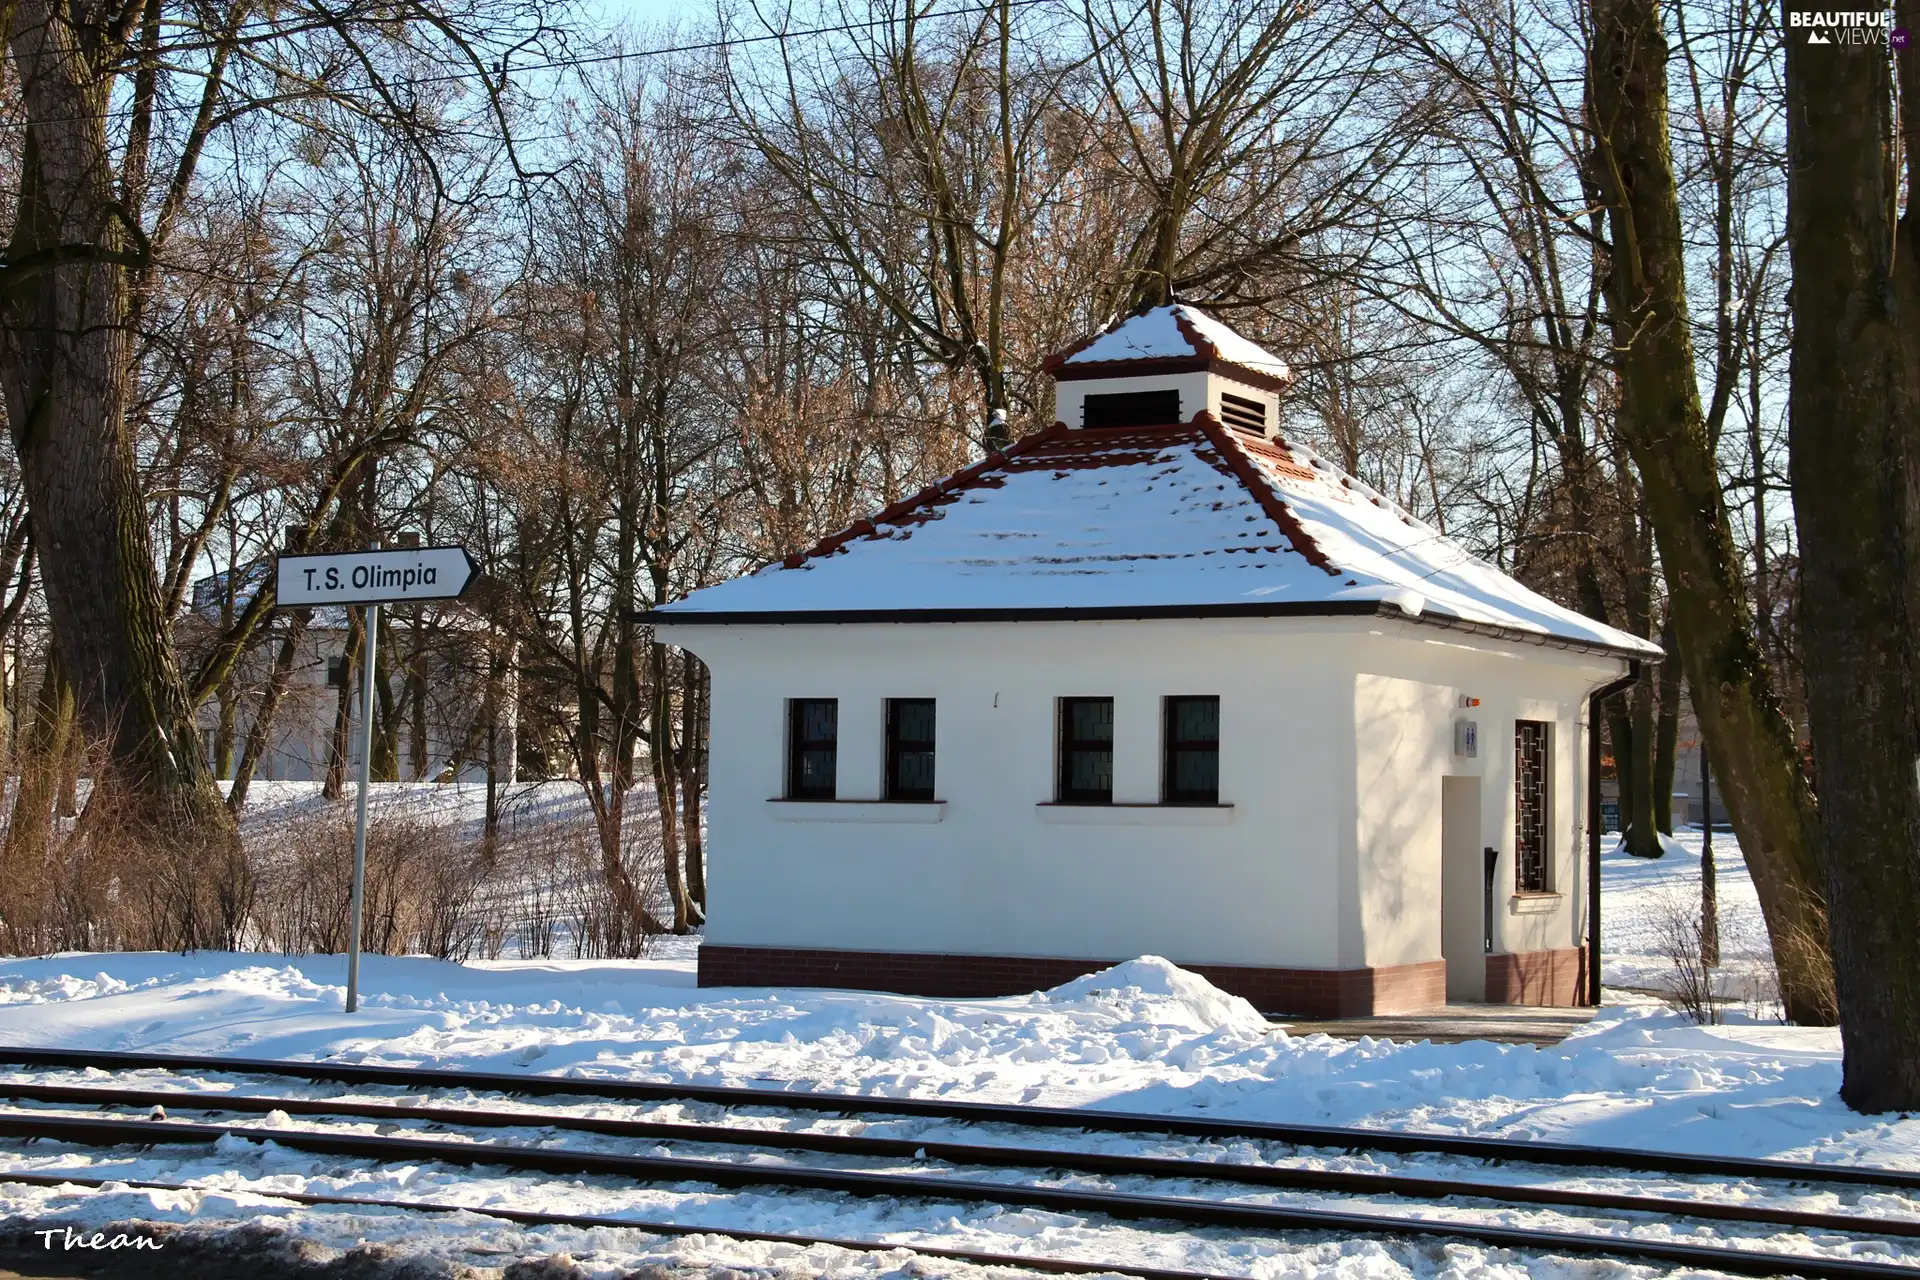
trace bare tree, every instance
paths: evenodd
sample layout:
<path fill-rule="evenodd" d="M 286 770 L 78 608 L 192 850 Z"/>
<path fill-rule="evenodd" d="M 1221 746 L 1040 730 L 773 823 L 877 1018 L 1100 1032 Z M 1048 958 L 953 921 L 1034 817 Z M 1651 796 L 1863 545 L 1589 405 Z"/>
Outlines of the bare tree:
<path fill-rule="evenodd" d="M 209 147 L 262 107 L 292 117 L 304 102 L 338 100 L 422 138 L 407 77 L 428 66 L 474 75 L 483 89 L 498 90 L 487 54 L 513 48 L 529 34 L 526 18 L 503 7 L 294 5 L 263 12 L 245 1 L 214 7 L 36 1 L 9 9 L 6 35 L 22 106 L 8 244 L 0 264 L 0 383 L 40 537 L 40 560 L 49 612 L 74 686 L 79 723 L 107 746 L 119 783 L 157 843 L 210 859 L 198 879 L 216 886 L 236 873 L 234 833 L 195 738 L 190 694 L 170 642 L 127 414 L 134 392 L 133 331 Z M 181 927 L 188 942 L 230 941 L 240 927 L 227 903 L 193 904 Z"/>
<path fill-rule="evenodd" d="M 1745 577 L 1735 548 L 1698 381 L 1691 330 L 1681 215 L 1668 130 L 1667 46 L 1659 0 L 1595 0 L 1588 71 L 1596 182 L 1606 206 L 1611 245 L 1607 290 L 1622 395 L 1615 429 L 1636 461 L 1667 580 L 1674 584 L 1672 617 L 1695 706 L 1716 749 L 1722 792 L 1749 863 L 1773 941 L 1786 1011 L 1796 1022 L 1830 1022 L 1833 1000 L 1811 958 L 1825 952 L 1817 809 L 1754 636 Z"/>
<path fill-rule="evenodd" d="M 1057 128 L 1059 82 L 1073 65 L 1047 37 L 1046 17 L 1007 0 L 954 15 L 934 16 L 912 0 L 880 0 L 856 14 L 843 4 L 821 6 L 819 17 L 854 26 L 846 37 L 781 43 L 771 65 L 737 57 L 727 69 L 726 84 L 732 127 L 805 213 L 791 222 L 808 247 L 846 274 L 898 324 L 919 357 L 972 383 L 979 408 L 966 417 L 988 449 L 1008 444 L 1010 414 L 1031 407 L 1021 389 L 1010 384 L 1010 302 L 1013 267 L 1036 223 L 1056 199 L 1055 184 L 1068 166 L 1039 162 L 1043 152 L 1069 144 L 1075 133 Z M 1031 366 L 1048 353 L 1025 353 Z"/>
<path fill-rule="evenodd" d="M 1262 304 L 1308 265 L 1303 249 L 1312 239 L 1366 217 L 1406 154 L 1419 144 L 1422 106 L 1379 92 L 1393 40 L 1357 5 L 1309 6 L 1273 0 L 1221 4 L 1210 0 L 1146 0 L 1140 3 L 1087 0 L 1081 12 L 1097 95 L 1089 105 L 1114 178 L 1137 185 L 1142 214 L 1104 300 L 1115 311 L 1182 298 Z"/>

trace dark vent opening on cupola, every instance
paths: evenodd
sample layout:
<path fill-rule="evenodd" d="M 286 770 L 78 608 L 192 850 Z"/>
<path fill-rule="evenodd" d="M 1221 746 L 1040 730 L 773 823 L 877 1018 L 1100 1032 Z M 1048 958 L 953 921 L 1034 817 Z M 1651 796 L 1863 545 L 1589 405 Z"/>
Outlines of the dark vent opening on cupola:
<path fill-rule="evenodd" d="M 1179 393 L 1176 389 L 1167 390 L 1102 394 L 1088 394 L 1083 401 L 1083 427 L 1093 429 L 1168 425 L 1181 422 Z"/>
<path fill-rule="evenodd" d="M 1223 392 L 1221 397 L 1222 417 L 1227 426 L 1265 436 L 1266 430 L 1266 403 Z"/>

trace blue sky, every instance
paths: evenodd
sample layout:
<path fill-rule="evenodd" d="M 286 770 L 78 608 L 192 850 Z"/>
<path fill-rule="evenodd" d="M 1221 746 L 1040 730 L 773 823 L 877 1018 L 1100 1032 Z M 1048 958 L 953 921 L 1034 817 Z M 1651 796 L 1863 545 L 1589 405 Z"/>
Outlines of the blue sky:
<path fill-rule="evenodd" d="M 610 25 L 620 22 L 631 22 L 637 25 L 665 25 L 678 20 L 697 22 L 713 11 L 712 0 L 583 0 L 583 13 L 591 19 L 600 18 Z"/>

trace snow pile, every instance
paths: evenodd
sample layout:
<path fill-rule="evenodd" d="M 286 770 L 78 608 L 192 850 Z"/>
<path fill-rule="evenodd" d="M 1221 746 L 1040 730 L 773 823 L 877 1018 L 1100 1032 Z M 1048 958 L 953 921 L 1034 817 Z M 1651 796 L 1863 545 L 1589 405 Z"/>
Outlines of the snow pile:
<path fill-rule="evenodd" d="M 880 1096 L 937 1096 L 1305 1123 L 1350 1124 L 1751 1155 L 1884 1163 L 1920 1169 L 1920 1120 L 1859 1118 L 1837 1101 L 1841 1049 L 1832 1029 L 1788 1027 L 1732 1015 L 1730 1026 L 1698 1027 L 1653 1002 L 1607 1010 L 1563 1045 L 1455 1044 L 1289 1035 L 1264 1023 L 1246 1004 L 1160 958 L 1141 958 L 1040 993 L 999 999 L 923 1000 L 869 992 L 764 988 L 692 989 L 691 949 L 645 961 L 512 962 L 464 966 L 416 958 L 367 957 L 362 1011 L 343 1014 L 341 957 L 282 958 L 211 953 L 66 956 L 0 963 L 0 988 L 32 992 L 40 1001 L 0 1006 L 0 1043 L 375 1062 L 545 1074 L 832 1090 Z"/>
<path fill-rule="evenodd" d="M 1134 1023 L 1178 1027 L 1202 1033 L 1221 1031 L 1265 1035 L 1272 1027 L 1249 1001 L 1221 990 L 1204 979 L 1158 956 L 1146 956 L 1084 976 L 1044 993 L 1048 1003 L 1058 1007 L 1072 1005 L 1111 1012 Z"/>

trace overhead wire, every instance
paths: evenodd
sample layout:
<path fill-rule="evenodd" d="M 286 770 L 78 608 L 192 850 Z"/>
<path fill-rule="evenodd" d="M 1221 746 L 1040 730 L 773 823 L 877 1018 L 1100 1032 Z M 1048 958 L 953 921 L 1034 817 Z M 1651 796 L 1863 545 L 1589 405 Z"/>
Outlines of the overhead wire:
<path fill-rule="evenodd" d="M 315 87 L 313 91 L 274 95 L 280 103 L 482 80 L 494 86 L 512 74 L 570 70 L 588 66 L 719 50 L 748 45 L 862 31 L 895 24 L 903 19 L 891 15 L 832 25 L 767 32 L 637 50 L 622 50 L 514 65 L 500 64 L 496 70 L 473 68 L 430 75 L 411 76 L 354 85 Z M 986 0 L 977 4 L 915 14 L 915 22 L 1023 9 L 1056 2 L 1052 0 Z M 130 118 L 136 111 L 131 105 L 88 115 L 24 118 L 0 122 L 0 128 Z M 198 101 L 151 104 L 147 109 L 152 115 L 197 113 L 201 105 Z M 177 46 L 160 51 L 169 55 L 217 47 L 209 42 L 196 46 Z M 319 33 L 332 28 L 310 23 L 291 35 Z"/>

